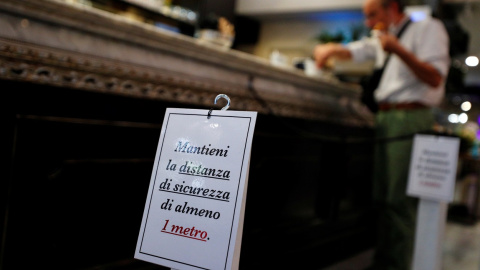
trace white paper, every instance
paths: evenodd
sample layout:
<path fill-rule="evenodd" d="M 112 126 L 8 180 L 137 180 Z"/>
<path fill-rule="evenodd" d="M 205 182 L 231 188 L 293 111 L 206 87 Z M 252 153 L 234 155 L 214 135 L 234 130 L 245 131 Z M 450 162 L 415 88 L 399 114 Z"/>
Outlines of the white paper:
<path fill-rule="evenodd" d="M 256 112 L 221 111 L 213 111 L 211 117 L 207 118 L 208 110 L 174 109 L 167 109 L 160 137 L 135 254 L 135 258 L 177 269 L 230 269 L 238 267 L 234 262 L 234 252 L 240 248 L 237 238 L 239 234 L 238 228 L 243 224 L 242 205 L 244 205 L 250 153 L 256 116 Z"/>
<path fill-rule="evenodd" d="M 457 164 L 460 144 L 459 138 L 441 136 L 425 135 L 415 135 L 413 145 L 412 155 L 409 174 L 409 180 L 407 190 L 407 195 L 430 199 L 444 201 L 452 201 L 454 193 L 454 186 L 457 168 Z"/>

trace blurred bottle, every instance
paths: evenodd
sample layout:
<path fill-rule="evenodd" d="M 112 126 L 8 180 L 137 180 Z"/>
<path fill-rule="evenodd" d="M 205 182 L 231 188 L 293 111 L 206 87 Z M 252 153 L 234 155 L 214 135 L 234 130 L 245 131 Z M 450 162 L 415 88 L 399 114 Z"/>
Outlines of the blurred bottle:
<path fill-rule="evenodd" d="M 272 51 L 270 55 L 270 64 L 277 67 L 288 67 L 289 65 L 289 61 L 288 57 L 284 54 L 282 54 L 278 49 L 277 51 L 276 49 Z"/>

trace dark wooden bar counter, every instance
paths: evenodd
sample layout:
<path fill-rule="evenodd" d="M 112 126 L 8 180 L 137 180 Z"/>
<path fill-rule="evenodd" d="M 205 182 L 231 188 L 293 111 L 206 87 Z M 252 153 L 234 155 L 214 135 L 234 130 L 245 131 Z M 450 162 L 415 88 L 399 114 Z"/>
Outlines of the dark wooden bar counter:
<path fill-rule="evenodd" d="M 156 148 L 165 110 L 169 107 L 210 109 L 217 94 L 227 94 L 231 99 L 231 110 L 259 111 L 253 142 L 240 269 L 319 269 L 372 246 L 374 235 L 370 201 L 372 154 L 372 115 L 359 103 L 360 89 L 357 85 L 341 83 L 333 79 L 310 78 L 297 70 L 274 68 L 265 60 L 240 52 L 202 43 L 198 40 L 165 31 L 91 8 L 59 1 L 5 0 L 0 2 L 0 97 L 2 136 L 0 144 L 2 157 L 0 190 L 2 223 L 0 269 L 162 269 L 157 266 L 133 259 Z"/>

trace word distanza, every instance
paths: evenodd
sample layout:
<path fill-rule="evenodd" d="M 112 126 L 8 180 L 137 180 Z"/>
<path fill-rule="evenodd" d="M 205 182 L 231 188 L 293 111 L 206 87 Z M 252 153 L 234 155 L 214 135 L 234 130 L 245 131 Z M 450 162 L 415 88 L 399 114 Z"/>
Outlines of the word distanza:
<path fill-rule="evenodd" d="M 198 165 L 191 161 L 185 161 L 185 163 L 179 167 L 178 173 L 181 174 L 195 176 L 200 176 L 210 178 L 225 180 L 229 180 L 230 176 L 230 172 L 229 170 L 210 168 L 205 167 L 201 164 Z M 170 159 L 166 168 L 166 170 L 172 171 L 176 171 L 177 164 L 173 163 L 171 159 Z"/>

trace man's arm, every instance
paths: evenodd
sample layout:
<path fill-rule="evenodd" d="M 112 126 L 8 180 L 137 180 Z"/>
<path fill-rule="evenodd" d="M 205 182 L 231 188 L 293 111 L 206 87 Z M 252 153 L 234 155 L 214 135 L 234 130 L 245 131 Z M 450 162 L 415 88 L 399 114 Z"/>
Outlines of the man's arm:
<path fill-rule="evenodd" d="M 335 57 L 343 59 L 351 59 L 352 57 L 351 52 L 343 46 L 341 44 L 335 43 L 328 43 L 326 44 L 320 44 L 315 47 L 314 52 L 314 57 L 317 67 L 320 68 L 324 67 L 330 57 Z"/>
<path fill-rule="evenodd" d="M 417 78 L 429 85 L 433 87 L 438 87 L 441 83 L 443 79 L 442 75 L 435 67 L 430 64 L 426 62 L 421 61 L 414 54 L 403 47 L 395 36 L 389 34 L 385 34 L 380 36 L 380 37 L 384 50 L 388 52 L 393 53 L 400 57 L 405 64 L 410 68 Z"/>

